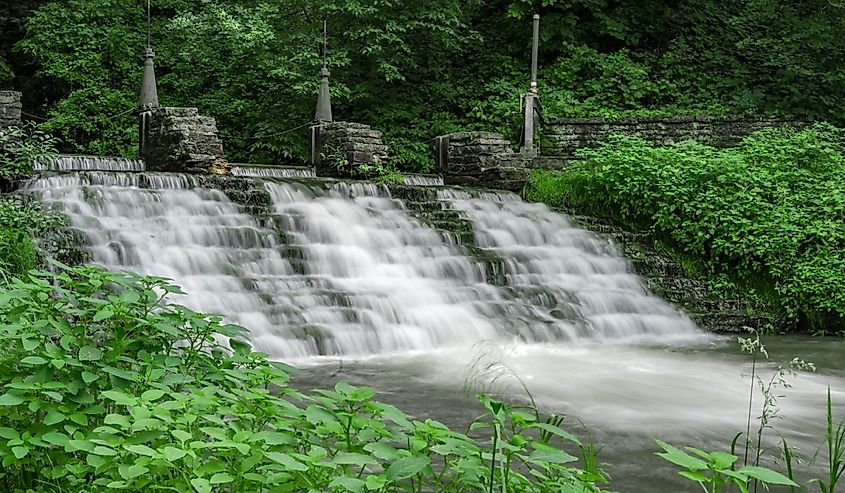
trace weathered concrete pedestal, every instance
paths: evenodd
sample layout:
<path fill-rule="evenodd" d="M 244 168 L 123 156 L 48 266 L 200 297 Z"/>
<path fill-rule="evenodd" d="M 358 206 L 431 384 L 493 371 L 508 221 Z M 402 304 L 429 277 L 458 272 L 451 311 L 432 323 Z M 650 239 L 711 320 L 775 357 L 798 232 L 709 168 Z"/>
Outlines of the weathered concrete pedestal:
<path fill-rule="evenodd" d="M 182 108 L 164 107 L 149 112 L 148 121 L 148 134 L 144 140 L 143 156 L 146 162 L 147 170 L 157 171 L 228 174 L 228 164 L 224 157 L 223 144 L 218 135 L 218 130 L 214 118 L 199 115 L 197 108 Z"/>
<path fill-rule="evenodd" d="M 435 140 L 436 144 L 436 157 L 438 172 L 443 175 L 445 184 L 498 189 L 520 192 L 528 180 L 531 158 L 513 151 L 509 141 L 505 140 L 501 134 L 489 132 L 462 132 L 439 137 Z"/>
<path fill-rule="evenodd" d="M 11 126 L 16 126 L 21 124 L 21 116 L 22 106 L 21 99 L 22 95 L 20 92 L 12 91 L 0 91 L 0 128 Z"/>
<path fill-rule="evenodd" d="M 347 122 L 334 122 L 314 125 L 309 130 L 309 151 L 311 164 L 315 166 L 318 176 L 345 178 L 366 178 L 375 172 L 375 168 L 380 164 L 385 165 L 389 160 L 388 147 L 384 144 L 382 132 L 372 129 L 369 125 Z M 362 171 L 362 167 L 371 171 Z"/>

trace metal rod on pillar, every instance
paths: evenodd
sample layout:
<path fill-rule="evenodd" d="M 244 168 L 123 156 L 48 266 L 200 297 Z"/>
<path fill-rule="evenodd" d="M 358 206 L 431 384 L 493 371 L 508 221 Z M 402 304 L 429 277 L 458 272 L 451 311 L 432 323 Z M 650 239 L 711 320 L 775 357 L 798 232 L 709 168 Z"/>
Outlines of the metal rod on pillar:
<path fill-rule="evenodd" d="M 537 80 L 538 60 L 539 30 L 539 25 L 540 17 L 538 13 L 533 16 L 533 36 L 532 49 L 531 82 L 529 92 L 523 96 L 524 106 L 524 124 L 523 153 L 529 157 L 536 157 L 538 153 L 534 146 L 535 120 L 535 114 L 539 109 L 539 100 Z"/>
<path fill-rule="evenodd" d="M 329 79 L 330 73 L 327 67 L 326 56 L 327 58 L 327 22 L 324 21 L 323 59 L 321 74 L 322 77 L 314 120 L 318 123 L 325 122 L 332 122 L 333 118 L 331 105 Z"/>
<path fill-rule="evenodd" d="M 157 87 L 154 64 L 155 54 L 151 45 L 151 0 L 148 0 L 147 11 L 148 30 L 147 37 L 147 46 L 144 53 L 144 63 L 142 84 L 140 90 L 138 110 L 139 124 L 139 152 L 142 157 L 144 155 L 147 142 L 150 113 L 159 108 L 159 102 L 157 92 Z"/>
<path fill-rule="evenodd" d="M 540 18 L 539 14 L 535 14 L 533 18 L 533 33 L 532 56 L 531 86 L 532 89 L 536 90 L 537 88 L 538 56 L 539 36 L 539 28 Z"/>

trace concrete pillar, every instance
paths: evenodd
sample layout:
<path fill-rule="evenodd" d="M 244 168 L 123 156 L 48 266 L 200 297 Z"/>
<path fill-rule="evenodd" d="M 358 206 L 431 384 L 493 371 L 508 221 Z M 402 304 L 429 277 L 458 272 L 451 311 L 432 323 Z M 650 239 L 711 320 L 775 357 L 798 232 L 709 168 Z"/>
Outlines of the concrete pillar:
<path fill-rule="evenodd" d="M 0 91 L 0 128 L 19 125 L 21 124 L 21 114 L 22 108 L 21 99 L 22 95 L 20 92 L 12 91 Z"/>

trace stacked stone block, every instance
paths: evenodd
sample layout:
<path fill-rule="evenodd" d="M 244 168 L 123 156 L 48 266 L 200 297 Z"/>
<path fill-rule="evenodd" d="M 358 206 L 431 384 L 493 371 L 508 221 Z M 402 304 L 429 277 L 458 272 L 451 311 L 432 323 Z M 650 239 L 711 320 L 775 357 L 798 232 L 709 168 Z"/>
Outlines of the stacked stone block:
<path fill-rule="evenodd" d="M 618 120 L 595 118 L 560 119 L 549 122 L 545 128 L 542 154 L 555 156 L 566 159 L 577 159 L 577 150 L 584 148 L 594 148 L 614 134 L 620 134 L 641 138 L 659 145 L 665 145 L 687 140 L 723 147 L 733 145 L 753 132 L 765 128 L 789 126 L 799 128 L 807 125 L 807 122 L 770 118 L 716 118 L 701 116 L 658 118 L 641 118 Z"/>
<path fill-rule="evenodd" d="M 166 107 L 153 111 L 150 116 L 149 132 L 144 152 L 144 156 L 148 170 L 196 173 L 217 173 L 227 168 L 223 150 L 223 144 L 218 135 L 218 130 L 214 118 L 199 115 L 197 108 L 178 108 Z"/>
<path fill-rule="evenodd" d="M 21 93 L 13 91 L 0 91 L 0 128 L 16 125 L 20 125 L 21 121 L 21 112 L 22 108 L 21 99 Z"/>
<path fill-rule="evenodd" d="M 389 158 L 388 146 L 384 144 L 382 132 L 373 129 L 369 126 L 364 124 L 345 122 L 336 122 L 320 125 L 315 133 L 318 142 L 312 145 L 316 153 L 312 160 L 316 166 L 318 175 L 343 178 L 365 178 L 374 173 L 374 169 L 378 163 L 386 165 Z M 360 171 L 361 165 L 367 165 L 371 170 L 368 174 Z"/>
<path fill-rule="evenodd" d="M 510 142 L 504 139 L 501 134 L 489 132 L 461 132 L 440 137 L 436 140 L 438 169 L 444 177 L 445 184 L 500 189 L 520 192 L 528 179 L 530 160 L 512 150 Z"/>

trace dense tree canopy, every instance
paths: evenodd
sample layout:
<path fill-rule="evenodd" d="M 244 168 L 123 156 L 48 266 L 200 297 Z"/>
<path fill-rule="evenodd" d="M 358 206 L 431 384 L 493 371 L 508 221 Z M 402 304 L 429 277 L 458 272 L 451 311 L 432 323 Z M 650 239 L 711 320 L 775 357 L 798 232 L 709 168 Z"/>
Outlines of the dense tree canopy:
<path fill-rule="evenodd" d="M 519 94 L 527 88 L 531 14 L 542 14 L 541 87 L 545 112 L 551 116 L 617 116 L 641 114 L 736 113 L 787 113 L 810 117 L 841 118 L 845 100 L 845 48 L 840 41 L 845 33 L 845 8 L 827 0 L 745 0 L 734 2 L 715 0 L 469 0 L 373 1 L 355 0 L 156 0 L 153 4 L 153 35 L 162 104 L 199 106 L 204 113 L 217 117 L 233 159 L 276 162 L 303 157 L 304 133 L 283 133 L 312 119 L 319 77 L 322 20 L 328 21 L 330 40 L 327 56 L 337 117 L 372 124 L 385 131 L 402 167 L 425 170 L 430 164 L 427 141 L 438 134 L 464 128 L 496 128 L 513 137 L 518 122 Z M 134 152 L 134 121 L 128 112 L 136 103 L 140 72 L 140 55 L 147 39 L 144 0 L 54 0 L 21 2 L 24 7 L 0 13 L 4 25 L 28 26 L 11 50 L 1 47 L 0 80 L 26 92 L 28 109 L 50 119 L 49 126 L 62 136 L 68 150 L 126 154 Z"/>

